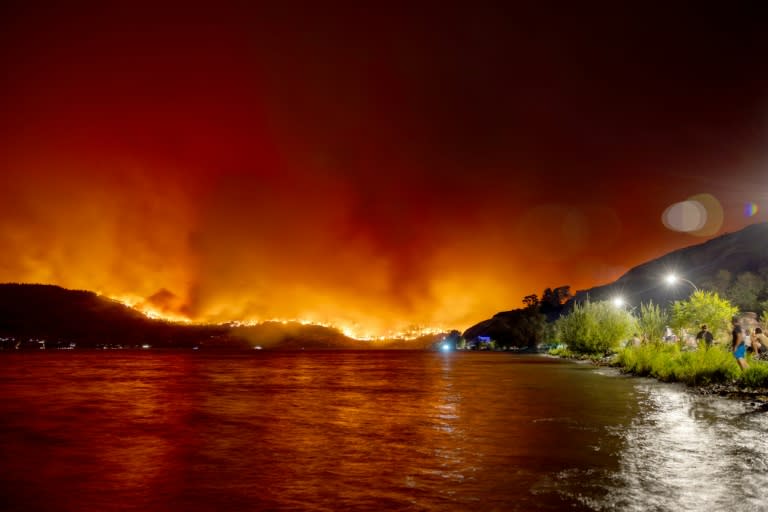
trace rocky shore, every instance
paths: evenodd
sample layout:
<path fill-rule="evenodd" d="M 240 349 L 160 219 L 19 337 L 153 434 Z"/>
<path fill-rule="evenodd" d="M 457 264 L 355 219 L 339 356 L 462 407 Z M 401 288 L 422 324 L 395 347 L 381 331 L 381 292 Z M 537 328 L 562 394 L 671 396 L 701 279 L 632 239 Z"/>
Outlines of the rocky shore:
<path fill-rule="evenodd" d="M 686 385 L 686 389 L 693 393 L 708 396 L 717 396 L 746 402 L 758 412 L 768 412 L 768 388 L 763 387 L 759 388 L 755 388 L 743 387 L 734 382 L 729 383 L 719 383 L 703 385 Z M 599 359 L 583 358 L 571 358 L 549 355 L 553 357 L 561 358 L 580 363 L 590 363 L 596 366 L 616 368 L 620 372 L 627 375 L 635 375 L 630 372 L 624 372 L 622 368 L 615 363 L 614 355 L 605 356 Z M 765 361 L 768 357 L 762 354 L 759 359 Z"/>
<path fill-rule="evenodd" d="M 768 388 L 744 388 L 732 383 L 720 383 L 718 384 L 712 384 L 704 386 L 689 386 L 689 389 L 697 394 L 723 397 L 742 400 L 752 402 L 752 405 L 759 407 L 768 412 Z"/>

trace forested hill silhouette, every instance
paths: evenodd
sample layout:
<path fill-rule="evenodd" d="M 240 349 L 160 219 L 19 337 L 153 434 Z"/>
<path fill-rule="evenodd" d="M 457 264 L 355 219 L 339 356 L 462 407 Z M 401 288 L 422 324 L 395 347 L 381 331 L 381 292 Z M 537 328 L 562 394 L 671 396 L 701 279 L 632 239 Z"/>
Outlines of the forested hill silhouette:
<path fill-rule="evenodd" d="M 671 286 L 665 282 L 665 277 L 673 273 L 690 281 L 699 288 L 722 292 L 733 284 L 735 278 L 746 273 L 750 273 L 760 276 L 768 275 L 768 223 L 756 223 L 748 226 L 739 231 L 725 234 L 703 243 L 674 251 L 663 256 L 633 268 L 612 283 L 577 292 L 574 298 L 576 302 L 587 300 L 607 300 L 619 295 L 629 304 L 634 305 L 650 301 L 660 304 L 689 297 L 694 287 L 683 281 Z"/>
<path fill-rule="evenodd" d="M 118 302 L 89 291 L 70 290 L 52 285 L 10 283 L 0 285 L 0 349 L 37 349 L 43 345 L 47 348 L 65 348 L 73 344 L 78 348 L 116 347 L 131 348 L 148 344 L 155 348 L 207 348 L 251 349 L 255 347 L 280 350 L 396 348 L 429 349 L 443 338 L 439 334 L 410 340 L 386 340 L 374 343 L 349 338 L 336 329 L 315 325 L 305 325 L 294 322 L 269 322 L 248 326 L 230 324 L 202 325 L 173 323 L 150 318 Z"/>
<path fill-rule="evenodd" d="M 695 290 L 687 280 L 699 289 L 715 291 L 732 302 L 743 311 L 761 311 L 768 306 L 768 223 L 757 223 L 733 233 L 728 233 L 703 243 L 677 250 L 633 268 L 614 282 L 580 291 L 571 297 L 568 286 L 546 289 L 540 298 L 534 294 L 522 298 L 526 307 L 508 311 L 503 311 L 466 329 L 462 335 L 468 340 L 491 339 L 501 346 L 534 348 L 541 342 L 546 322 L 552 322 L 571 309 L 576 302 L 606 300 L 620 297 L 631 307 L 651 301 L 664 306 L 672 301 L 686 298 Z M 671 273 L 683 278 L 671 286 L 665 280 Z"/>
<path fill-rule="evenodd" d="M 190 346 L 205 342 L 212 344 L 236 344 L 237 340 L 228 338 L 228 329 L 217 326 L 192 326 L 176 324 L 151 319 L 120 303 L 88 291 L 70 290 L 51 285 L 27 284 L 0 284 L 0 336 L 21 342 L 22 349 L 30 339 L 44 340 L 49 348 L 75 343 L 78 347 L 115 346 L 120 345 L 128 347 L 149 344 L 155 346 Z M 12 340 L 6 339 L 4 345 L 9 345 Z"/>

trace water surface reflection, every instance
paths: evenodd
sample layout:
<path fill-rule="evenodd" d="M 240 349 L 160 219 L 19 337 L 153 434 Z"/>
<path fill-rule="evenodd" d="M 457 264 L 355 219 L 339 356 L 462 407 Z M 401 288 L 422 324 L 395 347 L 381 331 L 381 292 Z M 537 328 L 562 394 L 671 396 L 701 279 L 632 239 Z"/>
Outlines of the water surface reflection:
<path fill-rule="evenodd" d="M 680 386 L 646 382 L 637 384 L 641 412 L 632 422 L 625 434 L 626 445 L 621 454 L 620 483 L 612 503 L 622 509 L 699 511 L 704 510 L 768 510 L 768 418 L 765 413 L 754 409 L 744 402 L 702 396 L 684 391 Z"/>
<path fill-rule="evenodd" d="M 323 352 L 235 354 L 173 353 L 127 353 L 13 354 L 0 357 L 0 491 L 7 510 L 476 510 L 720 510 L 733 503 L 758 510 L 766 483 L 766 415 L 747 413 L 742 403 L 693 396 L 676 387 L 619 376 L 589 367 L 543 357 L 500 354 L 448 354 L 393 352 Z"/>

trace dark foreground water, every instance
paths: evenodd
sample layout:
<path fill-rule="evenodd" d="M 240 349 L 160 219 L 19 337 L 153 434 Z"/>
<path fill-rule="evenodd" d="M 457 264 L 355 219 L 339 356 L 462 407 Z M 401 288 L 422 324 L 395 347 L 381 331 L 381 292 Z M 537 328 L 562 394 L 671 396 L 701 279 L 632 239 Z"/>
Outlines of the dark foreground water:
<path fill-rule="evenodd" d="M 303 510 L 320 511 L 377 510 L 691 510 L 768 510 L 768 414 L 741 402 L 697 396 L 675 386 L 619 376 L 604 370 L 538 356 L 472 353 L 372 352 L 260 352 L 232 355 L 171 352 L 76 352 L 0 355 L 0 510 L 102 511 Z"/>

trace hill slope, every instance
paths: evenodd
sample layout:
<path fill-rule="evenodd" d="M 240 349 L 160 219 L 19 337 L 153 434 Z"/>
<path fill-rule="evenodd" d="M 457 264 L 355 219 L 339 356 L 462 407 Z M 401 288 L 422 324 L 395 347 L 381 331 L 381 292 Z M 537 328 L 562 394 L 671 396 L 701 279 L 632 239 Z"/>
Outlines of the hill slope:
<path fill-rule="evenodd" d="M 87 291 L 68 290 L 54 285 L 20 284 L 0 284 L 0 336 L 17 340 L 40 339 L 46 340 L 50 346 L 67 345 L 72 342 L 82 347 L 93 347 L 105 344 L 131 346 L 146 344 L 169 347 L 194 346 L 204 341 L 211 344 L 234 343 L 228 336 L 227 329 L 216 326 L 188 326 L 150 319 L 138 312 L 120 303 Z"/>
<path fill-rule="evenodd" d="M 665 281 L 666 276 L 673 273 L 703 287 L 705 283 L 712 282 L 719 271 L 726 270 L 735 276 L 744 272 L 757 272 L 768 267 L 768 223 L 752 224 L 737 232 L 728 233 L 704 243 L 677 250 L 633 268 L 614 282 L 578 292 L 562 311 L 567 311 L 573 303 L 588 300 L 608 300 L 619 295 L 631 306 L 650 301 L 661 304 L 685 298 L 693 291 L 693 287 L 684 282 L 669 287 Z M 526 329 L 526 324 L 536 318 L 525 314 L 523 308 L 499 313 L 466 329 L 464 335 L 468 340 L 484 336 L 515 346 L 530 346 L 536 341 L 531 329 Z"/>
<path fill-rule="evenodd" d="M 666 285 L 664 278 L 671 272 L 700 285 L 715 278 L 718 271 L 726 270 L 735 275 L 746 271 L 756 272 L 762 268 L 768 267 L 768 222 L 751 225 L 735 233 L 728 233 L 704 243 L 677 250 L 633 268 L 614 282 L 578 292 L 575 297 L 576 301 L 583 301 L 588 297 L 592 300 L 605 300 L 620 293 L 630 304 L 637 304 L 651 300 L 660 304 L 687 297 L 693 289 L 688 283 L 680 283 L 673 287 Z"/>
<path fill-rule="evenodd" d="M 120 303 L 88 291 L 68 290 L 54 285 L 24 284 L 0 284 L 0 348 L 38 348 L 40 340 L 44 340 L 47 348 L 67 347 L 71 342 L 80 348 L 91 348 L 107 345 L 111 346 L 134 347 L 146 344 L 161 348 L 215 348 L 248 349 L 258 346 L 267 349 L 290 350 L 313 349 L 429 349 L 441 339 L 440 335 L 409 340 L 384 340 L 373 343 L 349 338 L 338 330 L 321 326 L 296 323 L 267 322 L 251 326 L 226 324 L 214 325 L 179 324 L 152 319 Z"/>

